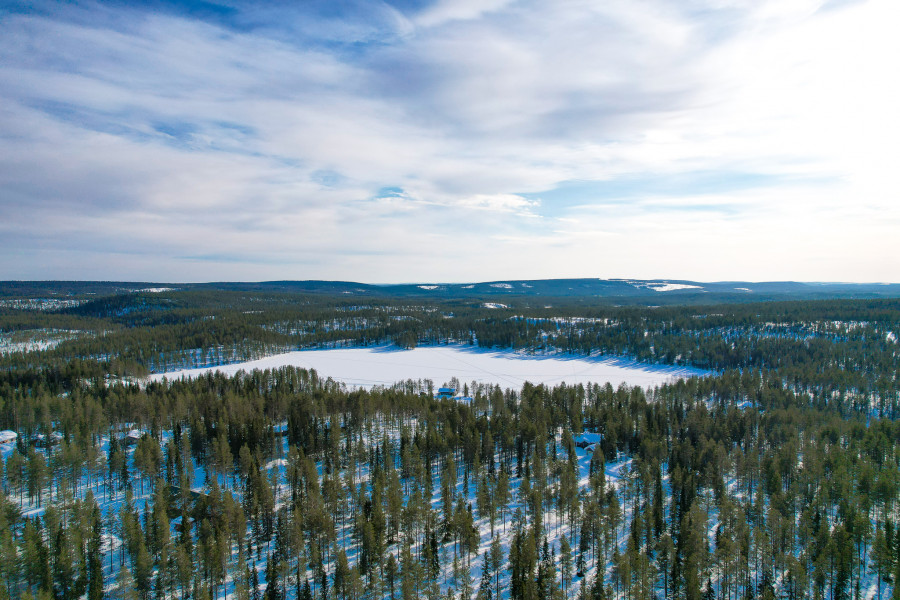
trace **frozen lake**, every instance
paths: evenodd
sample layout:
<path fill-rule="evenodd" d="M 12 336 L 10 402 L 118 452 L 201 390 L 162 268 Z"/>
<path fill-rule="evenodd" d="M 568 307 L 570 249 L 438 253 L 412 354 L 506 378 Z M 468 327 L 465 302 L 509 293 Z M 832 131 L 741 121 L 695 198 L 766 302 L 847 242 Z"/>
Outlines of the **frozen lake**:
<path fill-rule="evenodd" d="M 431 379 L 437 387 L 455 377 L 462 383 L 478 382 L 498 384 L 502 387 L 518 389 L 527 381 L 536 384 L 610 383 L 615 387 L 622 383 L 632 386 L 651 387 L 682 378 L 706 375 L 707 371 L 694 368 L 650 365 L 613 357 L 593 358 L 558 355 L 529 355 L 506 351 L 485 350 L 461 345 L 444 345 L 402 350 L 392 346 L 360 348 L 298 351 L 280 354 L 253 361 L 151 375 L 150 380 L 194 377 L 214 370 L 230 375 L 242 370 L 271 369 L 289 365 L 315 369 L 321 377 L 330 377 L 351 387 L 370 388 L 376 385 L 388 386 L 409 379 Z"/>

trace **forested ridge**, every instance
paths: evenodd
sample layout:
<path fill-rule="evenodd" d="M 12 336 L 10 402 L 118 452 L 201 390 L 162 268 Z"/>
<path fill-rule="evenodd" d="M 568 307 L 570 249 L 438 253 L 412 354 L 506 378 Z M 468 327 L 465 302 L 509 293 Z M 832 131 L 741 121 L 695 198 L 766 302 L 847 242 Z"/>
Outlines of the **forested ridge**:
<path fill-rule="evenodd" d="M 415 303 L 237 292 L 167 292 L 94 298 L 52 311 L 4 308 L 0 314 L 0 331 L 15 341 L 41 331 L 54 345 L 41 349 L 10 347 L 0 373 L 0 428 L 16 431 L 15 449 L 4 453 L 0 544 L 0 598 L 229 598 L 244 599 L 367 598 L 826 598 L 900 597 L 900 578 L 898 371 L 900 301 L 848 300 L 657 308 L 595 306 L 558 302 L 488 308 L 478 301 Z M 406 381 L 389 388 L 350 390 L 316 373 L 298 368 L 146 384 L 135 378 L 151 371 L 241 360 L 288 349 L 393 343 L 407 347 L 449 342 L 541 352 L 626 355 L 647 362 L 703 366 L 716 374 L 647 390 L 607 385 L 504 388 L 473 383 Z M 469 400 L 432 398 L 432 383 L 460 386 Z"/>
<path fill-rule="evenodd" d="M 478 300 L 410 304 L 397 300 L 359 300 L 308 295 L 173 291 L 161 293 L 135 293 L 84 299 L 77 304 L 52 311 L 0 309 L 0 333 L 23 335 L 54 331 L 59 341 L 52 347 L 30 353 L 5 353 L 0 359 L 7 370 L 66 369 L 72 361 L 94 361 L 105 373 L 126 376 L 247 360 L 290 350 L 390 343 L 405 347 L 453 342 L 534 352 L 624 355 L 648 363 L 686 365 L 716 370 L 747 369 L 777 370 L 788 381 L 811 390 L 828 389 L 889 404 L 896 396 L 893 383 L 898 368 L 897 337 L 900 333 L 900 300 L 842 300 L 666 307 L 585 306 L 565 298 L 553 300 L 523 298 L 503 308 L 489 308 Z"/>

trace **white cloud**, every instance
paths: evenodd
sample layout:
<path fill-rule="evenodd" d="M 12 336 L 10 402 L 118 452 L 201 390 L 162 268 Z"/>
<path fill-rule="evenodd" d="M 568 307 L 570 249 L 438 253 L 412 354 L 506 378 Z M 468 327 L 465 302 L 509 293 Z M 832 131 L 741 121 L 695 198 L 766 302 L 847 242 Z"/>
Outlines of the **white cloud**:
<path fill-rule="evenodd" d="M 487 13 L 493 12 L 503 8 L 510 4 L 512 0 L 440 0 L 418 14 L 414 20 L 417 25 L 424 27 L 432 27 L 457 20 L 469 20 L 476 19 Z"/>
<path fill-rule="evenodd" d="M 370 18 L 288 18 L 262 11 L 251 16 L 266 26 L 231 28 L 182 16 L 109 9 L 93 23 L 89 8 L 78 19 L 8 14 L 0 18 L 0 249 L 6 267 L 0 278 L 76 277 L 172 280 L 314 277 L 376 281 L 509 279 L 514 277 L 601 276 L 719 279 L 895 279 L 900 265 L 889 239 L 900 227 L 892 175 L 900 137 L 898 68 L 900 41 L 892 30 L 900 9 L 887 0 L 874 0 L 828 9 L 808 0 L 752 2 L 497 2 L 438 2 L 413 15 L 375 4 Z M 615 182 L 696 172 L 757 175 L 765 183 L 699 192 L 685 185 L 616 197 Z M 610 182 L 613 194 L 562 202 L 531 199 L 569 180 Z"/>

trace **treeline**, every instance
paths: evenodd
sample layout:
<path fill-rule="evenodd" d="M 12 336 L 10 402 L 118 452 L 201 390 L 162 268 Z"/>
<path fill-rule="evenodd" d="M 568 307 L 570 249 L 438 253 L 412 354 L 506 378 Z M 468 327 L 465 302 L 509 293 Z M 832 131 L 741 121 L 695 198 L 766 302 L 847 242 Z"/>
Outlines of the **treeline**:
<path fill-rule="evenodd" d="M 162 293 L 136 293 L 100 298 L 52 313 L 7 309 L 0 312 L 0 333 L 48 329 L 78 331 L 78 335 L 44 351 L 0 355 L 0 366 L 17 377 L 43 369 L 67 370 L 72 361 L 96 362 L 100 371 L 121 377 L 250 360 L 289 350 L 393 343 L 406 348 L 452 342 L 525 351 L 626 356 L 648 363 L 694 366 L 716 371 L 749 370 L 776 372 L 784 383 L 823 402 L 838 402 L 846 409 L 896 417 L 900 408 L 895 378 L 900 366 L 900 300 L 845 300 L 651 308 L 583 306 L 554 301 L 552 307 L 529 305 L 530 299 L 506 309 L 488 308 L 475 301 L 409 303 L 393 300 L 332 298 L 314 295 L 171 291 Z"/>
<path fill-rule="evenodd" d="M 896 513 L 900 479 L 900 422 L 844 412 L 843 407 L 789 387 L 777 373 L 750 370 L 685 381 L 652 390 L 608 386 L 526 386 L 519 391 L 465 384 L 471 404 L 431 398 L 427 382 L 407 382 L 388 389 L 350 391 L 307 370 L 287 368 L 227 378 L 217 374 L 168 384 L 107 385 L 103 378 L 44 380 L 42 370 L 27 381 L 8 379 L 0 390 L 0 427 L 18 431 L 18 447 L 4 462 L 0 544 L 0 598 L 238 598 L 498 598 L 810 598 L 843 599 L 900 592 L 900 536 Z M 601 435 L 591 454 L 575 445 L 583 431 Z M 63 437 L 57 446 L 35 447 L 55 430 Z"/>

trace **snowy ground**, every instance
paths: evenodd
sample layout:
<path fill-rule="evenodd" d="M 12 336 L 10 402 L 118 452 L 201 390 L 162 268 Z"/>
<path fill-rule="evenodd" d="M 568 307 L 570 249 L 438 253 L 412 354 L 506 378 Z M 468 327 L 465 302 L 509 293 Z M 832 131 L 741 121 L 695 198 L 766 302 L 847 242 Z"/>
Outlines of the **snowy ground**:
<path fill-rule="evenodd" d="M 52 349 L 64 341 L 78 337 L 82 332 L 76 331 L 45 329 L 33 329 L 11 332 L 0 333 L 0 355 L 22 352 L 28 352 Z"/>
<path fill-rule="evenodd" d="M 371 388 L 376 385 L 388 385 L 409 379 L 429 379 L 439 385 L 455 377 L 461 382 L 475 381 L 519 389 L 525 381 L 537 384 L 610 383 L 615 386 L 625 383 L 631 386 L 652 387 L 684 377 L 707 375 L 706 371 L 693 368 L 643 364 L 620 358 L 590 358 L 561 355 L 529 355 L 507 351 L 492 351 L 460 345 L 421 347 L 410 350 L 402 350 L 392 347 L 296 351 L 247 362 L 151 375 L 150 380 L 190 378 L 215 370 L 230 375 L 242 370 L 271 369 L 289 365 L 314 369 L 323 377 L 330 377 L 351 387 Z"/>

